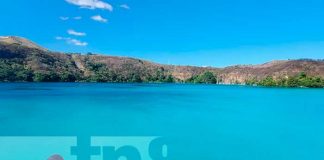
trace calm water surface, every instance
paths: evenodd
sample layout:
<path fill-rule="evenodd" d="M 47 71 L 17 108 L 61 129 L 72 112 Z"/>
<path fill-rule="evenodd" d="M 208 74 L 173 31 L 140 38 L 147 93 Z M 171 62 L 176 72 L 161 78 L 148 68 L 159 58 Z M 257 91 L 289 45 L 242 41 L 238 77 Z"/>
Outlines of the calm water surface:
<path fill-rule="evenodd" d="M 172 159 L 191 160 L 205 159 L 214 160 L 324 160 L 324 89 L 289 89 L 234 86 L 199 85 L 161 84 L 128 84 L 48 83 L 2 83 L 0 87 L 0 136 L 80 136 L 84 135 L 95 136 L 159 136 L 168 137 L 170 141 L 168 145 Z"/>

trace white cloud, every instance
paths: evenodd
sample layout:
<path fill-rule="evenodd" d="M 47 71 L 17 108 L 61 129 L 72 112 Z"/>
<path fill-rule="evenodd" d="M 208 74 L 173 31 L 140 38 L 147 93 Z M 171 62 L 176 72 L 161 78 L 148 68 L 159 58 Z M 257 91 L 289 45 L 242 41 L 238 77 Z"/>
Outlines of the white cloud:
<path fill-rule="evenodd" d="M 62 40 L 66 41 L 66 43 L 78 46 L 86 46 L 89 44 L 87 42 L 83 42 L 79 40 L 68 37 L 59 37 L 59 36 L 55 38 L 58 40 Z"/>
<path fill-rule="evenodd" d="M 57 40 L 63 40 L 63 37 L 58 36 L 54 38 Z"/>
<path fill-rule="evenodd" d="M 71 29 L 67 31 L 68 34 L 76 36 L 86 36 L 86 33 L 82 32 L 78 32 L 74 30 Z"/>
<path fill-rule="evenodd" d="M 79 20 L 83 19 L 82 18 L 81 16 L 71 17 L 72 18 L 68 17 L 60 16 L 62 17 L 59 17 L 61 20 L 66 21 L 70 19 Z"/>
<path fill-rule="evenodd" d="M 110 6 L 110 4 L 100 0 L 66 0 L 66 2 L 67 2 L 74 5 L 80 6 L 81 8 L 96 9 L 103 9 L 111 11 L 113 11 L 113 8 L 111 4 Z"/>
<path fill-rule="evenodd" d="M 81 16 L 77 16 L 72 19 L 79 20 L 83 18 Z"/>
<path fill-rule="evenodd" d="M 59 17 L 59 18 L 64 21 L 69 20 L 69 17 L 64 17 L 63 16 Z"/>
<path fill-rule="evenodd" d="M 126 4 L 123 4 L 121 5 L 120 6 L 120 7 L 128 10 L 131 8 Z"/>
<path fill-rule="evenodd" d="M 74 39 L 69 39 L 67 42 L 74 45 L 79 46 L 86 46 L 89 44 L 86 42 L 81 42 L 80 40 Z"/>
<path fill-rule="evenodd" d="M 100 15 L 94 15 L 96 16 L 92 16 L 91 19 L 96 21 L 104 23 L 108 22 L 108 20 L 104 18 Z"/>

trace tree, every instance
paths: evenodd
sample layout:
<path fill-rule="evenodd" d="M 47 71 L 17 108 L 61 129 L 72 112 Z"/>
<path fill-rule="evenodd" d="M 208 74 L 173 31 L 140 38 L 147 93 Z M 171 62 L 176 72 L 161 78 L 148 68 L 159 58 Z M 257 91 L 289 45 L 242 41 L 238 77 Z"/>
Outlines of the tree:
<path fill-rule="evenodd" d="M 208 71 L 207 71 L 202 74 L 193 76 L 190 78 L 186 80 L 186 82 L 191 83 L 198 83 L 213 84 L 217 83 L 217 78 L 212 72 Z"/>
<path fill-rule="evenodd" d="M 138 75 L 140 74 L 133 74 L 132 77 L 131 82 L 135 82 L 138 83 L 142 82 L 142 80 L 140 76 Z"/>
<path fill-rule="evenodd" d="M 268 76 L 268 77 L 262 80 L 258 83 L 258 85 L 265 86 L 275 86 L 278 84 L 276 82 L 272 77 Z"/>
<path fill-rule="evenodd" d="M 74 82 L 78 79 L 75 74 L 77 73 L 73 74 L 67 71 L 66 71 L 62 73 L 61 72 L 60 79 L 62 82 Z"/>
<path fill-rule="evenodd" d="M 171 83 L 175 82 L 175 80 L 173 76 L 172 75 L 168 75 L 164 81 L 164 82 Z"/>
<path fill-rule="evenodd" d="M 43 71 L 37 71 L 39 72 L 35 72 L 34 75 L 33 80 L 37 82 L 60 82 L 61 80 L 59 76 L 54 72 L 53 71 L 49 72 Z"/>
<path fill-rule="evenodd" d="M 296 76 L 291 76 L 287 78 L 280 78 L 275 80 L 271 77 L 270 76 L 264 79 L 257 82 L 258 85 L 265 86 L 271 86 L 290 87 L 302 87 L 319 88 L 323 88 L 324 86 L 324 79 L 321 77 L 316 77 L 310 76 L 303 72 L 299 72 L 301 73 L 294 75 Z M 247 85 L 248 84 L 250 85 L 254 83 L 254 81 L 248 81 Z"/>

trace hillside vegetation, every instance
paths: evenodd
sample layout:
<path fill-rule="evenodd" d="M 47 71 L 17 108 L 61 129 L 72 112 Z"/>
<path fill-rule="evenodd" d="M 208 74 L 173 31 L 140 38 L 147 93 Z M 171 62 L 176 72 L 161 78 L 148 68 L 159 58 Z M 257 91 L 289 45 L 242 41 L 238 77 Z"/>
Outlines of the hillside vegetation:
<path fill-rule="evenodd" d="M 0 81 L 15 82 L 19 81 L 36 82 L 171 82 L 183 82 L 190 77 L 202 74 L 207 71 L 204 68 L 184 66 L 179 67 L 162 65 L 138 59 L 122 57 L 105 56 L 93 54 L 82 55 L 76 53 L 68 54 L 52 52 L 15 43 L 4 43 L 0 41 Z"/>
<path fill-rule="evenodd" d="M 164 65 L 138 59 L 123 57 L 106 56 L 89 53 L 85 55 L 76 53 L 59 53 L 49 51 L 23 38 L 15 37 L 0 38 L 0 81 L 5 82 L 140 82 L 160 82 L 171 83 L 175 82 L 182 83 L 203 83 L 214 84 L 218 83 L 225 84 L 246 84 L 251 85 L 274 86 L 297 87 L 324 87 L 324 60 L 311 60 L 307 59 L 284 61 L 275 61 L 260 65 L 233 66 L 224 68 L 220 68 L 184 66 Z"/>

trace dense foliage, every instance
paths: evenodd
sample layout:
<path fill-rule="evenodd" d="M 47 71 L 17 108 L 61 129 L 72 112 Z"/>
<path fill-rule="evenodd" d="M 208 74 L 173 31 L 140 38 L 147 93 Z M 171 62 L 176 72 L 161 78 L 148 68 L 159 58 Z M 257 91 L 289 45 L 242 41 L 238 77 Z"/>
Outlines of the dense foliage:
<path fill-rule="evenodd" d="M 28 68 L 26 68 L 22 65 L 18 63 L 11 63 L 7 61 L 3 60 L 0 60 L 0 81 L 33 81 L 33 72 Z"/>
<path fill-rule="evenodd" d="M 147 74 L 138 70 L 136 70 L 135 66 L 134 68 L 130 67 L 127 67 L 127 70 L 119 70 L 111 69 L 104 64 L 100 63 L 94 63 L 90 61 L 86 62 L 86 66 L 92 74 L 84 77 L 80 80 L 82 81 L 91 82 L 130 82 L 134 83 L 149 82 L 161 82 L 170 83 L 175 82 L 175 78 L 170 74 L 166 73 L 163 68 L 160 68 L 155 71 L 155 73 Z"/>
<path fill-rule="evenodd" d="M 119 74 L 115 71 L 108 68 L 103 64 L 97 63 L 96 64 L 92 63 L 87 64 L 91 73 L 90 75 L 86 76 L 82 76 L 81 72 L 74 72 L 70 70 L 66 69 L 61 71 L 55 71 L 50 69 L 46 70 L 40 70 L 34 71 L 26 67 L 26 65 L 18 63 L 14 61 L 11 61 L 0 59 L 0 82 L 78 82 L 76 81 L 83 82 L 138 82 L 136 83 L 145 82 L 161 82 L 170 83 L 175 82 L 175 78 L 171 75 L 159 70 L 157 70 L 155 74 L 151 74 L 145 77 L 142 76 L 143 73 L 131 71 L 125 74 Z"/>
<path fill-rule="evenodd" d="M 202 74 L 194 76 L 187 80 L 186 82 L 191 83 L 199 83 L 212 84 L 216 84 L 217 82 L 217 76 L 213 75 L 215 74 L 209 71 L 207 71 Z"/>
<path fill-rule="evenodd" d="M 16 44 L 4 45 L 0 44 L 0 82 L 162 82 L 171 83 L 177 81 L 169 72 L 162 67 L 152 65 L 146 68 L 144 66 L 142 61 L 128 58 L 125 58 L 121 60 L 117 58 L 113 59 L 114 67 L 108 65 L 104 63 L 99 62 L 98 56 L 91 54 L 84 55 L 76 54 L 66 54 L 54 53 L 32 48 L 24 47 Z M 77 65 L 76 59 L 78 63 L 84 65 L 81 70 Z M 128 60 L 130 62 L 124 62 L 124 60 Z"/>
<path fill-rule="evenodd" d="M 60 62 L 52 58 L 46 57 L 45 58 L 43 54 L 42 57 L 37 57 L 37 61 L 41 61 L 42 65 L 47 67 L 36 69 L 31 69 L 29 65 L 26 65 L 26 63 L 17 59 L 0 58 L 0 81 L 3 82 L 134 82 L 138 83 L 145 82 L 171 83 L 176 82 L 183 82 L 171 76 L 173 75 L 161 67 L 152 71 L 143 71 L 131 66 L 119 70 L 110 68 L 102 63 L 97 63 L 87 59 L 84 60 L 86 65 L 87 70 L 87 74 L 83 73 L 83 72 L 76 69 L 75 64 L 69 61 L 58 63 Z M 208 71 L 201 74 L 192 77 L 185 82 L 192 83 L 200 83 L 213 84 L 217 83 L 217 77 L 211 72 Z M 36 52 L 34 56 L 39 56 Z"/>
<path fill-rule="evenodd" d="M 53 71 L 33 71 L 29 68 L 24 65 L 17 63 L 11 62 L 4 60 L 0 60 L 0 81 L 3 82 L 55 82 L 73 82 L 77 81 L 77 74 L 75 74 L 68 72 L 57 73 Z"/>
<path fill-rule="evenodd" d="M 277 86 L 282 87 L 300 87 L 319 88 L 323 88 L 324 86 L 324 78 L 315 76 L 309 76 L 307 75 L 303 72 L 302 72 L 297 75 L 288 77 L 275 79 L 271 77 L 270 76 L 264 79 L 260 80 L 253 79 L 246 82 L 246 84 L 251 85 L 256 85 L 273 87 Z"/>

